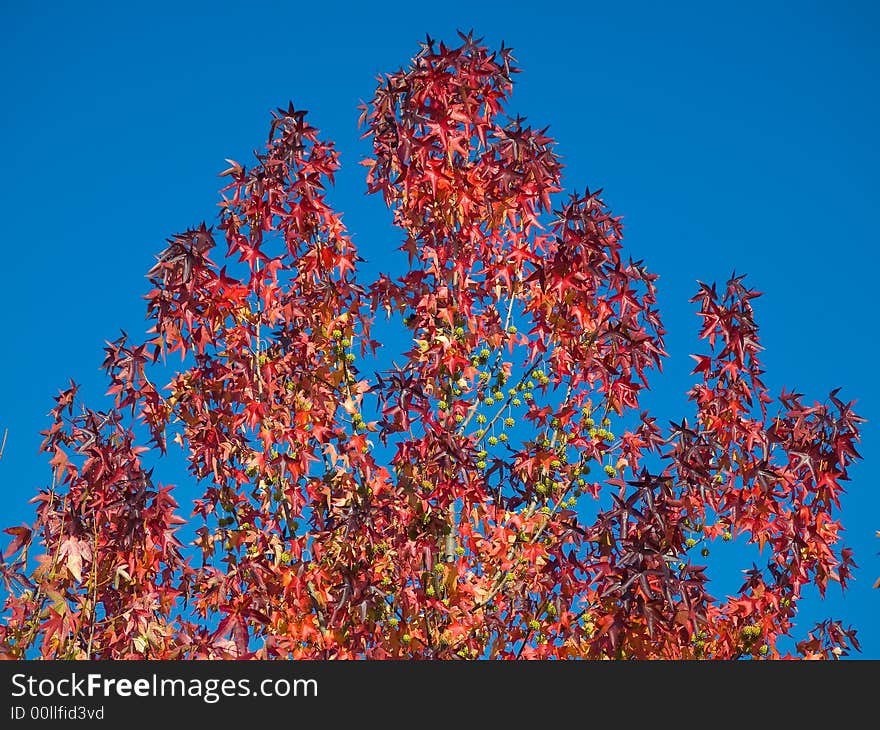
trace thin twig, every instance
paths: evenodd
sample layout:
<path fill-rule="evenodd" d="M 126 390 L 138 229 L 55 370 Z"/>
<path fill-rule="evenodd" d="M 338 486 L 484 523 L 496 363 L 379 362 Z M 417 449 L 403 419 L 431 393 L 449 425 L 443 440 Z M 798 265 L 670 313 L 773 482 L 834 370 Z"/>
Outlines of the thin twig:
<path fill-rule="evenodd" d="M 97 611 L 97 569 L 98 557 L 97 553 L 98 543 L 98 528 L 97 521 L 95 521 L 93 527 L 92 566 L 92 594 L 90 618 L 90 629 L 86 652 L 86 659 L 91 659 L 91 654 L 96 625 Z"/>

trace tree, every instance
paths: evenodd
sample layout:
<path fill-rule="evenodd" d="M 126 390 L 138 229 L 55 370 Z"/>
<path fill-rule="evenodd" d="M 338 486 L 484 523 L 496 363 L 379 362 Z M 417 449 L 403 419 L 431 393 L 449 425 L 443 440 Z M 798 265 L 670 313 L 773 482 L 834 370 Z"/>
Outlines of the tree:
<path fill-rule="evenodd" d="M 548 133 L 503 115 L 517 69 L 509 48 L 491 52 L 469 34 L 454 49 L 428 39 L 407 68 L 383 77 L 360 119 L 373 152 L 366 162 L 368 191 L 381 194 L 403 236 L 410 267 L 399 279 L 384 275 L 365 287 L 355 278 L 360 257 L 324 194 L 338 167 L 337 154 L 293 104 L 274 113 L 265 149 L 250 168 L 229 160 L 217 229 L 203 224 L 171 238 L 149 274 L 148 337 L 133 344 L 125 333 L 105 349 L 112 407 L 100 412 L 80 404 L 74 382 L 58 395 L 42 448 L 51 457 L 52 485 L 36 494 L 36 524 L 6 529 L 13 538 L 1 565 L 8 595 L 0 638 L 1 656 L 60 658 L 547 658 L 774 658 L 790 652 L 810 658 L 835 658 L 858 646 L 854 630 L 828 620 L 797 641 L 792 625 L 805 587 L 847 583 L 854 564 L 850 549 L 840 546 L 839 496 L 856 453 L 861 420 L 836 392 L 811 406 L 789 391 L 773 400 L 763 384 L 752 291 L 738 275 L 721 288 L 701 283 L 695 298 L 708 353 L 694 356 L 693 418 L 665 427 L 639 408 L 640 396 L 665 355 L 653 274 L 622 254 L 622 224 L 594 191 L 559 200 L 561 166 Z M 750 567 L 739 593 L 721 600 L 706 593 L 706 546 L 717 540 L 757 544 L 766 563 Z M 189 515 L 145 462 L 180 446 L 201 492 Z M 402 320 L 412 341 L 401 362 L 369 376 L 369 358 L 381 348 L 370 332 L 376 316 Z M 163 388 L 153 381 L 175 353 L 181 364 Z M 183 527 L 194 530 L 190 549 L 179 538 Z M 226 243 L 225 264 L 216 263 L 219 241 Z"/>

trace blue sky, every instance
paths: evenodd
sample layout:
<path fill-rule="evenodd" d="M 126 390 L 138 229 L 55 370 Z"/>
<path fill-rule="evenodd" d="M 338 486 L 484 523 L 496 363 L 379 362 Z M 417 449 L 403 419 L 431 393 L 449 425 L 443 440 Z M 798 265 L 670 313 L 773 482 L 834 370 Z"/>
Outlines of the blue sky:
<path fill-rule="evenodd" d="M 847 539 L 861 568 L 846 596 L 832 588 L 825 604 L 805 603 L 799 622 L 803 628 L 829 614 L 859 628 L 864 658 L 880 658 L 879 592 L 870 586 L 880 574 L 880 497 L 875 487 L 880 471 L 880 392 L 875 375 L 879 341 L 870 314 L 876 311 L 877 231 L 880 109 L 876 87 L 880 64 L 879 11 L 875 2 L 705 3 L 458 2 L 397 4 L 254 2 L 4 3 L 0 12 L 0 144 L 4 307 L 0 307 L 0 430 L 10 430 L 0 467 L 3 525 L 31 519 L 27 499 L 50 479 L 49 467 L 37 451 L 53 394 L 72 376 L 94 406 L 103 406 L 102 346 L 123 328 L 135 335 L 144 332 L 145 274 L 168 235 L 213 218 L 224 157 L 244 162 L 265 137 L 269 110 L 293 100 L 340 149 L 344 166 L 332 195 L 365 258 L 365 281 L 391 260 L 399 239 L 379 198 L 366 198 L 360 160 L 370 151 L 356 130 L 357 105 L 371 96 L 377 74 L 406 64 L 425 34 L 455 42 L 455 29 L 473 29 L 491 45 L 511 44 L 522 69 L 510 108 L 556 137 L 568 188 L 603 187 L 607 203 L 626 220 L 627 251 L 660 275 L 660 300 L 671 357 L 648 402 L 662 420 L 688 416 L 689 352 L 699 351 L 692 296 L 698 280 L 722 282 L 735 269 L 766 295 L 756 301 L 769 387 L 776 393 L 784 386 L 820 400 L 837 385 L 869 420 L 842 513 Z M 714 575 L 719 590 L 737 586 L 739 575 Z"/>

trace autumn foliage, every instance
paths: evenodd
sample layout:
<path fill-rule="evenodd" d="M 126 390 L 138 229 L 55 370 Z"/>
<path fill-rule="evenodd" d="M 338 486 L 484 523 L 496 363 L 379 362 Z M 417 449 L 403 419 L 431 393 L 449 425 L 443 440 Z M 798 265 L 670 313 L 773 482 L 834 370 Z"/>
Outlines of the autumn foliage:
<path fill-rule="evenodd" d="M 457 49 L 428 40 L 407 68 L 381 78 L 360 119 L 373 153 L 366 161 L 368 191 L 382 195 L 402 235 L 408 270 L 360 283 L 357 251 L 325 195 L 339 166 L 335 150 L 293 105 L 273 113 L 267 145 L 250 168 L 229 161 L 218 222 L 173 236 L 149 274 L 147 309 L 152 326 L 143 342 L 123 336 L 108 345 L 104 362 L 113 406 L 101 412 L 82 405 L 74 383 L 57 396 L 43 446 L 52 466 L 52 482 L 35 496 L 35 524 L 12 528 L 1 567 L 7 595 L 0 633 L 0 656 L 11 658 L 643 658 L 838 657 L 858 647 L 853 630 L 829 619 L 808 633 L 793 623 L 805 590 L 850 579 L 854 558 L 840 542 L 839 497 L 856 453 L 860 419 L 836 393 L 815 404 L 790 391 L 772 398 L 763 384 L 753 292 L 739 276 L 720 287 L 701 283 L 695 298 L 706 352 L 697 355 L 687 420 L 666 425 L 640 410 L 639 399 L 666 357 L 653 273 L 622 253 L 622 224 L 594 191 L 562 197 L 561 166 L 548 133 L 503 114 L 517 69 L 507 47 L 494 53 L 464 34 Z M 731 596 L 709 596 L 705 552 L 716 540 L 760 547 L 761 564 L 744 564 L 742 587 Z M 171 449 L 185 453 L 194 501 L 154 475 Z M 393 364 L 370 331 L 387 318 L 401 322 L 409 343 Z"/>

